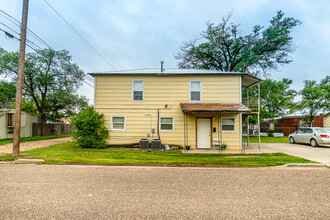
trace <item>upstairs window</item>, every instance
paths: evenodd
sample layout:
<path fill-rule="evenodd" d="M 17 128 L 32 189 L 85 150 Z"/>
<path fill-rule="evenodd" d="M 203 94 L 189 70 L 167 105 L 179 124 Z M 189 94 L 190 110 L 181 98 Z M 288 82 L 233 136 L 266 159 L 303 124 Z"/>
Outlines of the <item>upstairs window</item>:
<path fill-rule="evenodd" d="M 222 117 L 221 122 L 222 131 L 235 131 L 235 118 L 223 118 Z"/>
<path fill-rule="evenodd" d="M 197 81 L 193 80 L 195 81 L 190 81 L 190 101 L 193 102 L 200 102 L 201 100 L 201 81 Z"/>
<path fill-rule="evenodd" d="M 142 102 L 144 101 L 144 80 L 133 80 L 132 83 L 132 91 L 133 101 Z"/>

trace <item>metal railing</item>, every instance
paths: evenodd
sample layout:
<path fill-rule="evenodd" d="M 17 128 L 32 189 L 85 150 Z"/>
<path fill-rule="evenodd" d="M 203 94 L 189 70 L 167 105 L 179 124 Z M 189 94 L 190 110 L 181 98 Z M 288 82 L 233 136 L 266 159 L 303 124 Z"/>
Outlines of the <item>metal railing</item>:
<path fill-rule="evenodd" d="M 242 98 L 242 104 L 249 108 L 249 110 L 250 108 L 252 112 L 258 112 L 258 98 L 252 97 L 248 97 L 250 98 Z"/>

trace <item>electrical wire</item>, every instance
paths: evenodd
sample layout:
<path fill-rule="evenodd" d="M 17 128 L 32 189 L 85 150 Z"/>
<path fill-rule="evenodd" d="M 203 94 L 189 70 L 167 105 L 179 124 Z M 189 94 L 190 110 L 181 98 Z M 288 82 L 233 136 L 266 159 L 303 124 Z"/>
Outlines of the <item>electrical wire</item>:
<path fill-rule="evenodd" d="M 58 16 L 69 26 L 71 30 L 75 32 L 91 49 L 100 57 L 112 68 L 115 70 L 115 69 L 108 60 L 97 51 L 83 36 L 72 26 L 69 22 L 65 20 L 63 16 L 61 16 L 59 12 L 55 10 L 53 6 L 50 5 L 47 0 L 44 0 L 44 1 Z"/>
<path fill-rule="evenodd" d="M 21 23 L 16 19 L 15 18 L 4 11 L 0 9 L 0 15 L 2 16 L 11 22 L 19 27 L 20 27 Z M 31 30 L 32 29 L 27 28 L 27 32 L 36 39 L 45 45 L 46 47 L 51 48 L 53 48 L 48 44 L 36 34 Z"/>
<path fill-rule="evenodd" d="M 6 35 L 7 36 L 8 36 L 13 39 L 19 42 L 20 42 L 20 39 L 16 37 L 12 34 L 6 31 L 1 28 L 0 27 L 0 31 L 4 32 Z M 26 41 L 26 46 L 38 53 L 41 53 L 38 51 L 39 50 L 35 48 L 27 42 Z M 83 80 L 86 84 L 94 88 L 94 86 L 90 84 L 90 83 L 85 80 Z M 33 41 L 32 43 L 34 44 Z"/>
<path fill-rule="evenodd" d="M 1 24 L 9 29 L 15 33 L 20 36 L 20 34 L 13 29 L 8 26 L 5 24 L 1 22 L 0 23 Z M 27 38 L 26 39 L 27 41 L 32 44 L 40 50 L 42 48 Z"/>

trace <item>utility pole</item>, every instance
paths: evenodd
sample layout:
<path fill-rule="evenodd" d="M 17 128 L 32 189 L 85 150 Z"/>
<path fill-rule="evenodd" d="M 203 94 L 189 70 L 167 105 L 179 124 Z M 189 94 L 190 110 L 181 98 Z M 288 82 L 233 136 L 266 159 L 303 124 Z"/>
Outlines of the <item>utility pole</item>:
<path fill-rule="evenodd" d="M 17 82 L 16 95 L 15 119 L 14 135 L 13 142 L 13 151 L 12 156 L 15 157 L 19 156 L 20 142 L 21 119 L 22 103 L 22 94 L 24 78 L 25 55 L 26 39 L 27 20 L 28 8 L 28 0 L 23 0 L 22 19 L 21 24 L 20 45 L 19 55 L 18 74 Z"/>

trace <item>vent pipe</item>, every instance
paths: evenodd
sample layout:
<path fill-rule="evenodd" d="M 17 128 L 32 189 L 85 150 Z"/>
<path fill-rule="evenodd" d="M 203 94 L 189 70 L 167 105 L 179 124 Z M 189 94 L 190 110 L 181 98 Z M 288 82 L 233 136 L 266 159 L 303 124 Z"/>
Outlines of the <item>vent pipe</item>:
<path fill-rule="evenodd" d="M 164 61 L 160 61 L 161 65 L 161 72 L 164 72 L 164 68 L 163 67 Z"/>

